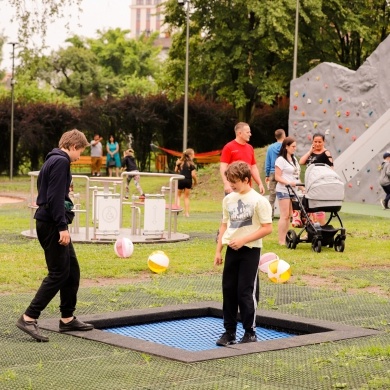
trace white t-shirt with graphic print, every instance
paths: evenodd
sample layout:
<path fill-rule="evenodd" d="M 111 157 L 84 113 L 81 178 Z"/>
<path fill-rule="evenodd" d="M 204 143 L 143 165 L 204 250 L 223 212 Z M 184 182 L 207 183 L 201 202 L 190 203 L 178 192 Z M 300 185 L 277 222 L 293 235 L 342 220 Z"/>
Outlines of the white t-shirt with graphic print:
<path fill-rule="evenodd" d="M 227 245 L 233 238 L 241 238 L 250 234 L 258 230 L 262 224 L 272 223 L 272 208 L 268 200 L 253 189 L 245 194 L 241 194 L 233 192 L 224 197 L 222 207 L 223 205 L 223 217 L 222 222 L 227 224 L 227 228 L 222 238 L 222 244 Z M 262 238 L 251 242 L 244 245 L 250 248 L 256 247 L 261 248 L 262 246 Z"/>
<path fill-rule="evenodd" d="M 291 163 L 281 156 L 279 156 L 275 162 L 275 166 L 281 169 L 282 175 L 282 179 L 287 180 L 285 181 L 291 182 L 300 183 L 300 165 L 294 155 L 293 157 L 295 160 L 295 166 L 291 161 Z M 276 189 L 277 192 L 288 193 L 288 191 L 285 185 L 277 182 Z"/>

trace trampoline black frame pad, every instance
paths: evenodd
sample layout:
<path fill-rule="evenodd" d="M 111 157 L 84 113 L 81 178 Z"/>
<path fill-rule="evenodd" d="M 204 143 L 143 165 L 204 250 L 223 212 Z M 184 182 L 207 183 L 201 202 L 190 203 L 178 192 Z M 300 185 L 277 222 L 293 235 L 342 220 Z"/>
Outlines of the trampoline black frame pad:
<path fill-rule="evenodd" d="M 242 344 L 236 344 L 215 349 L 193 352 L 152 342 L 107 332 L 101 329 L 177 319 L 185 319 L 206 316 L 222 318 L 222 304 L 217 302 L 203 302 L 197 303 L 168 306 L 158 308 L 138 309 L 100 314 L 80 316 L 78 318 L 95 326 L 95 330 L 84 332 L 70 332 L 66 334 L 140 352 L 188 363 L 239 356 L 247 354 L 279 350 L 309 345 L 375 335 L 382 332 L 376 330 L 357 327 L 326 321 L 301 317 L 272 311 L 258 310 L 257 315 L 257 325 L 299 334 L 293 337 Z M 39 320 L 39 324 L 42 329 L 58 332 L 58 319 Z M 186 337 L 181 334 L 177 337 Z"/>

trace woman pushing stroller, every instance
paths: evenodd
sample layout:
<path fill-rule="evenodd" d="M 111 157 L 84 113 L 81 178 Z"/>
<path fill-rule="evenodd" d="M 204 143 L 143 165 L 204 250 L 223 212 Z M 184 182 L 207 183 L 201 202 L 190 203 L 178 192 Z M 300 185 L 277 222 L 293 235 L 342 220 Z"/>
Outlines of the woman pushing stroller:
<path fill-rule="evenodd" d="M 327 166 L 333 167 L 333 159 L 331 155 L 330 151 L 325 148 L 325 136 L 320 133 L 315 133 L 313 136 L 313 140 L 312 145 L 309 151 L 300 158 L 299 163 L 302 165 L 307 165 L 319 163 L 329 165 Z M 320 211 L 312 214 L 311 217 L 313 222 L 317 222 L 323 225 L 326 223 L 326 215 L 324 211 Z M 298 227 L 302 226 L 302 221 Z"/>
<path fill-rule="evenodd" d="M 290 192 L 286 186 L 296 187 L 296 185 L 300 183 L 300 166 L 297 159 L 294 154 L 296 150 L 296 140 L 292 137 L 286 137 L 283 142 L 278 157 L 275 162 L 275 180 L 277 181 L 276 190 L 276 195 L 278 200 L 280 215 L 278 223 L 278 239 L 280 245 L 285 245 L 286 236 L 290 223 L 290 218 L 292 214 L 292 206 Z"/>

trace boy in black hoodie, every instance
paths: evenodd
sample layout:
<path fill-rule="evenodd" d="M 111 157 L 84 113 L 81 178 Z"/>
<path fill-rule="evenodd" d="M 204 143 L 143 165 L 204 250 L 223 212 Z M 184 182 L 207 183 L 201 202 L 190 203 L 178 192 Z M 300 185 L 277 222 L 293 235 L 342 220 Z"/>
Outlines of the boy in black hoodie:
<path fill-rule="evenodd" d="M 93 329 L 93 325 L 84 323 L 76 318 L 73 314 L 76 308 L 77 296 L 80 278 L 80 269 L 67 226 L 72 222 L 74 214 L 72 210 L 73 204 L 69 196 L 69 191 L 72 179 L 70 168 L 70 163 L 79 159 L 80 155 L 89 144 L 83 133 L 75 129 L 63 134 L 59 142 L 59 147 L 52 150 L 46 157 L 37 179 L 38 194 L 36 203 L 39 207 L 35 213 L 37 237 L 44 251 L 48 272 L 37 292 L 24 314 L 17 321 L 16 326 L 38 341 L 43 342 L 49 341 L 48 337 L 41 333 L 37 323 L 37 319 L 53 298 L 60 292 L 60 306 L 61 318 L 59 322 L 59 332 L 74 331 L 85 331 Z"/>
<path fill-rule="evenodd" d="M 122 161 L 122 168 L 128 172 L 139 172 L 135 159 L 134 154 L 134 150 L 130 148 L 131 149 L 127 149 L 124 153 L 124 157 Z M 127 181 L 125 199 L 128 199 L 129 195 L 129 186 L 132 179 L 134 176 L 134 182 L 135 186 L 140 194 L 140 199 L 144 199 L 146 197 L 145 196 L 142 189 L 140 185 L 140 176 L 138 175 L 128 175 L 127 177 Z"/>

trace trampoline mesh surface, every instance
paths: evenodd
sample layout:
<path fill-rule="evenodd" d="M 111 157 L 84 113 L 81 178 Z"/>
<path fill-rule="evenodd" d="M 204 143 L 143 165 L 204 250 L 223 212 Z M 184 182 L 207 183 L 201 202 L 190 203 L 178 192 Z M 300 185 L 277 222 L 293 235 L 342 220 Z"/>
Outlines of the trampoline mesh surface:
<path fill-rule="evenodd" d="M 16 321 L 31 299 L 31 293 L 2 294 L 0 308 L 0 343 L 3 351 L 0 360 L 0 390 L 38 389 L 84 390 L 245 390 L 257 389 L 266 390 L 328 390 L 332 389 L 365 390 L 390 390 L 390 297 L 364 293 L 350 294 L 346 292 L 288 284 L 271 284 L 265 278 L 261 283 L 259 308 L 311 318 L 338 322 L 344 324 L 377 329 L 383 331 L 380 335 L 247 355 L 188 364 L 139 352 L 54 332 L 43 332 L 50 337 L 50 343 L 37 343 L 14 326 Z M 218 301 L 222 304 L 220 275 L 197 275 L 193 277 L 157 277 L 151 281 L 122 285 L 85 288 L 80 289 L 77 314 L 81 316 L 125 310 L 157 307 L 194 302 Z M 346 276 L 351 279 L 368 281 L 390 292 L 390 269 L 376 270 L 349 270 Z M 58 319 L 58 296 L 42 314 L 42 319 Z"/>
<path fill-rule="evenodd" d="M 135 325 L 107 328 L 102 330 L 112 333 L 135 338 L 185 350 L 194 352 L 197 351 L 202 351 L 219 348 L 215 343 L 220 336 L 223 329 L 223 319 L 212 317 L 198 317 L 176 320 L 164 321 Z M 276 339 L 292 337 L 294 334 L 262 327 L 257 327 L 257 336 L 259 341 L 271 340 Z M 238 341 L 244 334 L 244 331 L 239 323 L 236 336 Z"/>

